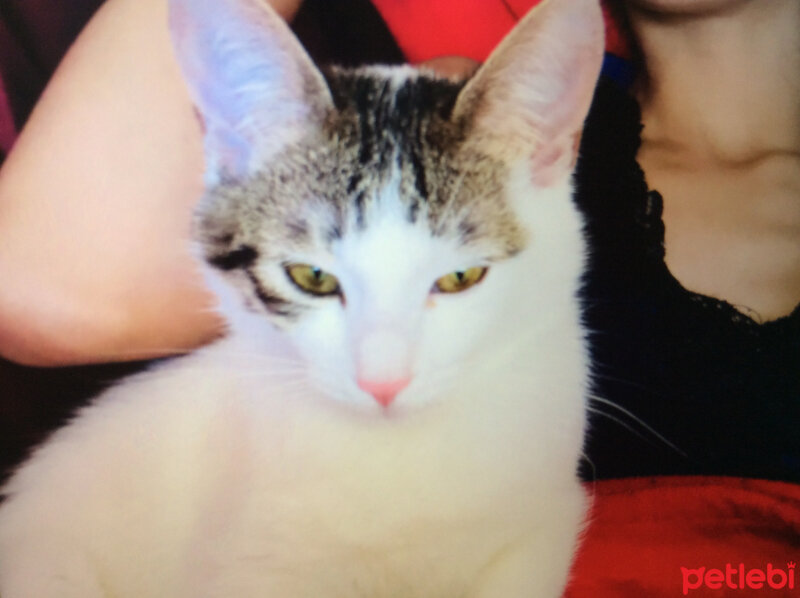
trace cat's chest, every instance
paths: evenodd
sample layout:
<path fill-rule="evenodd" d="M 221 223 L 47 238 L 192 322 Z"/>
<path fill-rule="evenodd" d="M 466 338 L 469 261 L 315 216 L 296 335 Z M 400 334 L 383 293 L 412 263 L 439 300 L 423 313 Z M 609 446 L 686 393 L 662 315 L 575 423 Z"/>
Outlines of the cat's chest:
<path fill-rule="evenodd" d="M 209 468 L 196 504 L 196 520 L 184 542 L 189 546 L 187 567 L 204 572 L 203 576 L 186 579 L 215 589 L 219 595 L 248 595 L 249 587 L 267 587 L 279 596 L 371 597 L 462 596 L 469 579 L 464 572 L 475 572 L 528 524 L 530 502 L 520 498 L 529 495 L 536 476 L 514 486 L 509 475 L 501 474 L 490 480 L 470 464 L 469 451 L 455 434 L 438 424 L 444 435 L 437 440 L 424 440 L 429 430 L 395 430 L 390 422 L 372 422 L 368 427 L 345 425 L 321 411 L 312 416 L 303 409 L 287 409 L 266 421 L 241 406 L 222 406 L 208 435 L 208 450 L 205 459 Z M 228 587 L 226 583 L 251 584 Z"/>
<path fill-rule="evenodd" d="M 386 526 L 395 521 L 398 528 L 417 517 L 460 518 L 504 502 L 534 491 L 533 477 L 539 471 L 558 478 L 560 459 L 572 458 L 579 445 L 584 411 L 581 400 L 566 402 L 549 392 L 537 397 L 525 376 L 511 379 L 498 373 L 465 376 L 433 404 L 421 407 L 394 405 L 388 411 L 375 403 L 354 407 L 323 396 L 306 382 L 238 360 L 243 351 L 232 343 L 207 352 L 167 373 L 171 389 L 180 398 L 156 398 L 156 402 L 174 405 L 175 428 L 200 426 L 203 440 L 200 446 L 187 446 L 186 450 L 199 453 L 208 490 L 231 488 L 253 500 L 257 511 L 267 508 L 260 501 L 274 501 L 279 505 L 301 504 L 330 522 L 356 518 L 365 523 L 373 515 Z M 141 426 L 172 426 L 167 422 L 152 421 Z M 536 449 L 545 442 L 550 449 L 547 455 Z M 205 380 L 197 378 L 199 371 L 211 372 Z M 184 383 L 200 387 L 196 393 L 184 387 Z M 159 420 L 142 408 L 144 418 Z M 558 422 L 560 427 L 542 425 L 546 421 Z M 572 479 L 569 471 L 562 476 Z"/>
<path fill-rule="evenodd" d="M 375 409 L 357 411 L 311 395 L 283 365 L 274 369 L 258 356 L 253 364 L 240 356 L 254 354 L 245 348 L 222 343 L 115 390 L 85 417 L 83 429 L 74 431 L 88 457 L 109 481 L 92 501 L 121 515 L 107 536 L 112 546 L 123 533 L 131 545 L 151 545 L 153 529 L 178 560 L 168 566 L 171 577 L 193 585 L 185 595 L 239 596 L 250 595 L 360 597 L 404 596 L 459 596 L 464 583 L 507 544 L 531 528 L 554 507 L 553 492 L 567 491 L 570 497 L 581 495 L 573 476 L 582 427 L 582 402 L 559 400 L 559 395 L 532 392 L 528 379 L 509 379 L 512 371 L 541 377 L 535 367 L 511 368 L 505 376 L 467 375 L 454 394 L 419 410 L 391 414 Z M 130 501 L 138 505 L 136 526 L 128 526 Z M 135 487 L 120 501 L 117 486 L 128 488 L 135 479 Z M 127 570 L 127 558 L 107 566 Z"/>
<path fill-rule="evenodd" d="M 251 525 L 276 526 L 286 522 L 287 529 L 312 528 L 317 539 L 328 536 L 343 544 L 378 544 L 392 538 L 437 535 L 431 523 L 455 529 L 481 522 L 486 513 L 502 506 L 507 513 L 525 512 L 526 496 L 535 491 L 536 458 L 520 454 L 521 435 L 480 413 L 473 414 L 441 404 L 421 413 L 394 417 L 379 413 L 353 415 L 348 409 L 320 405 L 313 400 L 301 405 L 255 406 L 249 401 L 221 401 L 215 406 L 203 449 L 205 468 L 203 493 L 208 508 L 219 513 L 220 507 Z"/>
<path fill-rule="evenodd" d="M 199 534 L 196 543 L 190 538 L 193 548 L 188 565 L 193 571 L 204 571 L 206 578 L 184 577 L 192 587 L 187 595 L 198 596 L 195 583 L 214 588 L 212 595 L 251 595 L 252 588 L 269 589 L 268 595 L 316 598 L 321 595 L 333 598 L 446 597 L 463 596 L 471 581 L 493 554 L 501 550 L 516 530 L 513 526 L 498 526 L 496 521 L 465 521 L 458 525 L 420 517 L 406 522 L 405 528 L 397 528 L 393 534 L 378 537 L 375 514 L 366 512 L 359 518 L 333 504 L 326 514 L 315 505 L 294 497 L 274 497 L 269 501 L 250 500 L 232 517 L 226 512 L 227 523 L 218 527 L 216 536 L 210 542 L 206 526 L 196 528 Z M 388 512 L 396 508 L 389 503 L 383 509 Z M 207 510 L 201 515 L 209 523 Z"/>
<path fill-rule="evenodd" d="M 175 490 L 177 497 L 158 491 L 153 497 L 155 508 L 163 510 L 169 502 L 191 505 L 192 518 L 179 540 L 186 568 L 203 574 L 181 577 L 205 587 L 228 583 L 252 583 L 254 587 L 272 586 L 277 596 L 395 596 L 397 588 L 406 588 L 402 596 L 458 596 L 465 571 L 475 571 L 531 522 L 531 502 L 547 497 L 539 488 L 546 473 L 537 469 L 532 450 L 522 452 L 520 443 L 533 439 L 520 422 L 516 431 L 498 410 L 483 412 L 444 403 L 425 412 L 398 417 L 377 413 L 357 413 L 298 395 L 270 394 L 268 385 L 256 375 L 237 376 L 241 366 L 229 367 L 213 385 L 206 380 L 195 396 L 161 397 L 159 401 L 173 403 L 174 423 L 161 411 L 142 409 L 140 429 L 165 428 L 160 437 L 174 439 L 176 430 L 192 429 L 192 442 L 178 443 L 169 456 L 172 462 L 193 463 L 197 472 L 191 485 Z M 176 389 L 206 367 L 200 359 L 168 375 Z M 217 595 L 250 595 L 248 587 L 219 587 Z M 156 464 L 142 463 L 145 476 Z M 555 467 L 552 478 L 563 477 Z"/>

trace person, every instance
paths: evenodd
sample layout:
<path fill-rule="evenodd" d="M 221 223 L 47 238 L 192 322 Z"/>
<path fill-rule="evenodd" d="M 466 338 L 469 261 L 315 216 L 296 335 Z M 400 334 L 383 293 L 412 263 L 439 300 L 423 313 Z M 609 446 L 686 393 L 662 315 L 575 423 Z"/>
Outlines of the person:
<path fill-rule="evenodd" d="M 617 128 L 597 126 L 595 158 L 601 162 L 616 153 L 626 159 L 627 178 L 600 177 L 583 158 L 582 187 L 615 191 L 598 204 L 596 191 L 584 193 L 592 234 L 606 242 L 594 258 L 597 274 L 589 283 L 591 325 L 596 325 L 597 394 L 611 403 L 591 427 L 588 450 L 596 474 L 610 476 L 652 472 L 741 473 L 800 479 L 800 449 L 786 424 L 800 407 L 800 391 L 791 371 L 800 361 L 797 304 L 800 292 L 800 4 L 792 0 L 631 0 L 613 3 L 633 35 L 641 69 L 630 91 L 640 105 L 644 132 L 639 140 L 638 107 L 618 98 Z M 152 357 L 184 351 L 214 338 L 222 329 L 186 249 L 191 209 L 200 192 L 200 130 L 171 54 L 167 33 L 164 0 L 108 0 L 78 39 L 45 92 L 0 174 L 0 354 L 25 364 L 52 365 Z M 376 3 L 409 58 L 430 58 L 414 54 L 416 30 L 403 28 L 414 12 L 386 0 Z M 641 193 L 637 161 L 663 199 Z M 503 2 L 516 19 L 534 2 Z M 286 0 L 276 6 L 288 18 L 297 10 L 298 1 Z M 637 190 L 629 204 L 622 201 L 624 181 Z M 630 435 L 644 437 L 633 451 Z M 443 23 L 428 18 L 429 28 Z"/>

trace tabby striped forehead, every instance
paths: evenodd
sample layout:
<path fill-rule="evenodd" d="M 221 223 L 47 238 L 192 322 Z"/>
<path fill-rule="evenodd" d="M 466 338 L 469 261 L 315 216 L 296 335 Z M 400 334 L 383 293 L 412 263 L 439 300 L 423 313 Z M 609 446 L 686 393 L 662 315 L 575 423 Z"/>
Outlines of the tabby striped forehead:
<path fill-rule="evenodd" d="M 333 70 L 327 74 L 336 109 L 328 123 L 327 132 L 348 167 L 344 208 L 352 214 L 358 226 L 364 226 L 370 203 L 380 199 L 380 190 L 398 173 L 400 198 L 410 223 L 421 220 L 428 225 L 433 236 L 456 235 L 463 243 L 473 243 L 481 239 L 496 243 L 498 253 L 505 257 L 520 250 L 523 238 L 521 232 L 504 201 L 502 192 L 506 171 L 504 163 L 478 151 L 476 145 L 466 143 L 470 133 L 470 122 L 450 119 L 452 110 L 463 83 L 421 74 L 415 69 L 370 67 L 358 70 Z"/>
<path fill-rule="evenodd" d="M 336 108 L 324 118 L 324 125 L 293 144 L 247 181 L 224 181 L 208 195 L 200 214 L 199 236 L 210 264 L 229 271 L 261 258 L 279 260 L 296 251 L 327 248 L 347 234 L 370 226 L 370 219 L 389 184 L 398 187 L 391 197 L 399 199 L 407 221 L 428 227 L 432 236 L 451 237 L 462 245 L 487 247 L 488 259 L 504 259 L 519 252 L 526 238 L 503 192 L 508 170 L 502 161 L 482 151 L 481 144 L 470 138 L 470 122 L 451 119 L 451 113 L 462 84 L 426 75 L 407 67 L 371 67 L 357 70 L 332 69 L 326 75 Z"/>

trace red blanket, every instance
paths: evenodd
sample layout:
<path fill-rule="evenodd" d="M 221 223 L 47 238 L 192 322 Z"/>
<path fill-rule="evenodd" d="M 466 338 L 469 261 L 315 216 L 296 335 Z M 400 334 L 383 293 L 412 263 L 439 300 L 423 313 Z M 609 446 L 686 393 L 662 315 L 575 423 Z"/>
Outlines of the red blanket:
<path fill-rule="evenodd" d="M 572 581 L 566 594 L 568 598 L 603 597 L 659 598 L 689 595 L 697 597 L 800 596 L 800 571 L 795 571 L 795 563 L 800 560 L 800 486 L 786 483 L 734 478 L 662 477 L 599 482 L 586 488 L 593 496 L 591 519 L 575 564 Z"/>

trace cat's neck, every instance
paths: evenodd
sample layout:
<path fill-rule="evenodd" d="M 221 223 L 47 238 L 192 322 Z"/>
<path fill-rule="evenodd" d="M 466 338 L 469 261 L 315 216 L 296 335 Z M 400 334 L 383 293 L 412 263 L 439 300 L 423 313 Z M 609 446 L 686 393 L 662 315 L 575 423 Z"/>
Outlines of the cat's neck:
<path fill-rule="evenodd" d="M 795 0 L 720 0 L 707 7 L 688 5 L 683 12 L 673 13 L 648 11 L 631 2 L 630 15 L 631 23 L 641 46 L 648 72 L 648 83 L 638 91 L 645 124 L 642 141 L 676 148 L 674 154 L 694 162 L 741 163 L 751 161 L 774 152 L 800 152 L 800 4 Z"/>

